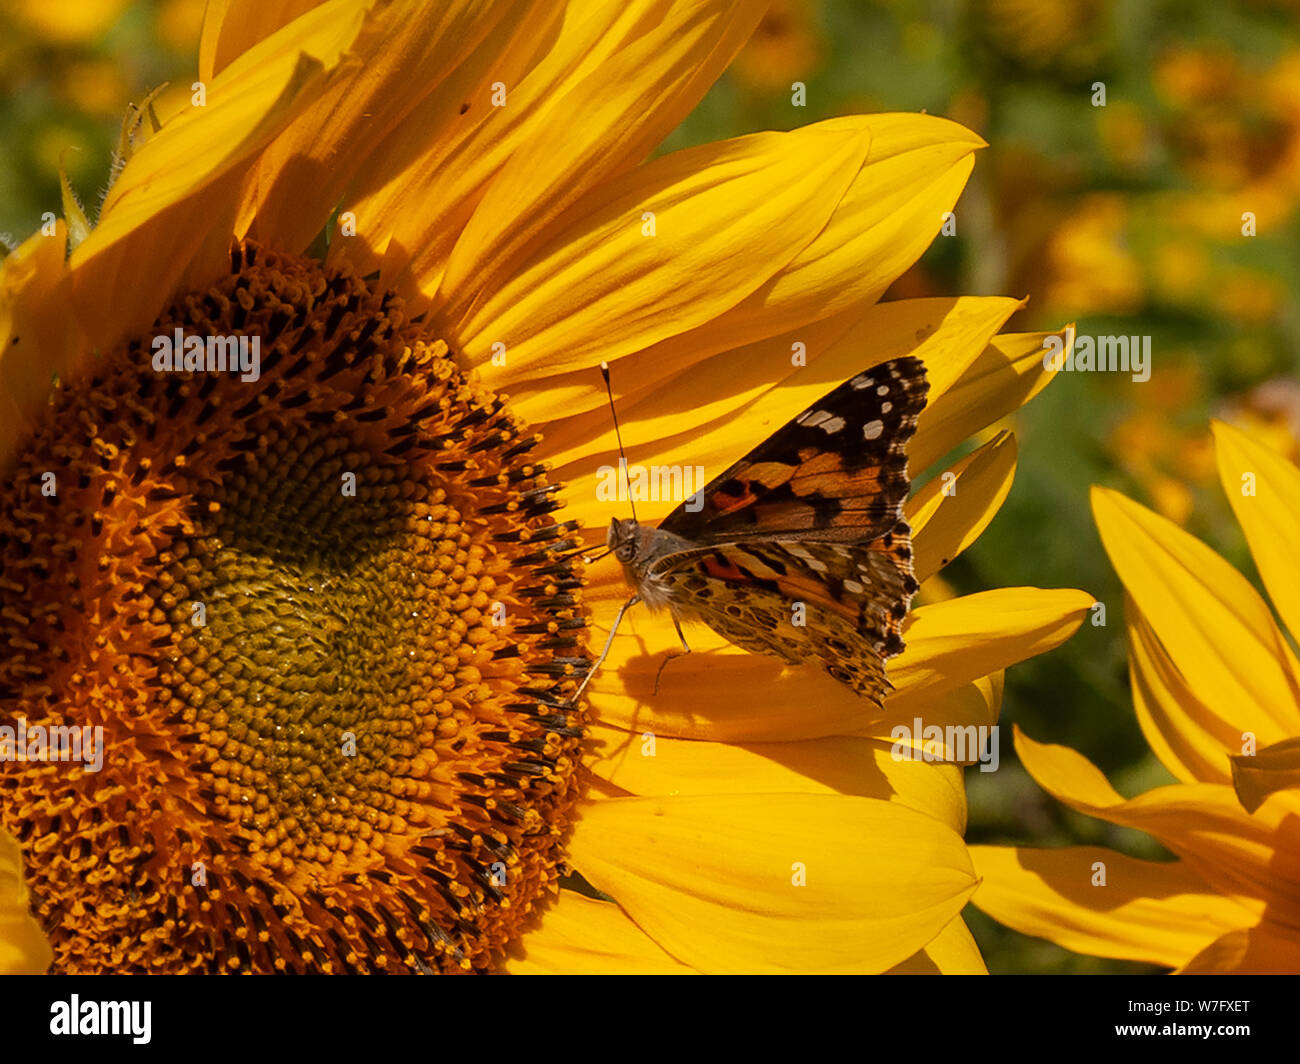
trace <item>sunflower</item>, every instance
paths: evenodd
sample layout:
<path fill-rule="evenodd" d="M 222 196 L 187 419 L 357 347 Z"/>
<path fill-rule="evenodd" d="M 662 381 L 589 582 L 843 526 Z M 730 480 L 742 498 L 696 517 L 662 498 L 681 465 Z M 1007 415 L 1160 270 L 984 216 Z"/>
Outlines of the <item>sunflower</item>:
<path fill-rule="evenodd" d="M 1015 737 L 1020 759 L 1042 787 L 1081 813 L 1147 832 L 1177 856 L 1173 862 L 1139 860 L 1101 848 L 1018 849 L 988 846 L 971 847 L 982 882 L 973 903 L 1022 933 L 1044 936 L 1074 951 L 1161 964 L 1185 973 L 1300 973 L 1300 755 L 1300 661 L 1262 596 L 1218 554 L 1167 519 L 1114 492 L 1094 487 L 1093 508 L 1103 542 L 1125 588 L 1131 682 L 1137 719 L 1155 755 L 1177 782 L 1125 800 L 1095 766 L 1070 749 Z M 1213 424 L 1219 475 L 1278 616 L 1292 635 L 1300 631 L 1300 469 L 1275 451 L 1226 423 Z"/>
<path fill-rule="evenodd" d="M 116 176 L 95 225 L 65 258 L 63 224 L 17 248 L 0 271 L 0 453 L 13 489 L 0 512 L 0 717 L 28 728 L 102 730 L 102 765 L 17 761 L 0 775 L 0 818 L 22 847 L 33 908 L 60 972 L 981 970 L 980 957 L 958 914 L 973 889 L 959 764 L 891 758 L 894 724 L 993 724 L 1005 667 L 1067 639 L 1092 601 L 1079 591 L 995 590 L 916 609 L 884 714 L 822 674 L 739 652 L 706 631 L 654 687 L 673 626 L 634 611 L 578 705 L 572 699 L 625 593 L 615 564 L 582 562 L 612 512 L 597 490 L 616 443 L 595 366 L 610 363 L 630 462 L 719 470 L 840 380 L 885 359 L 914 352 L 930 367 L 931 398 L 910 449 L 914 469 L 927 468 L 1046 385 L 1042 334 L 997 334 L 1019 302 L 997 298 L 875 302 L 941 227 L 983 142 L 958 125 L 928 116 L 856 116 L 649 157 L 754 30 L 764 5 L 715 0 L 230 3 L 209 5 L 193 105 L 167 115 Z M 924 581 L 980 534 L 1011 487 L 1015 440 L 1003 432 L 935 478 L 909 504 L 918 577 Z M 236 346 L 194 354 L 194 336 Z M 641 518 L 660 518 L 673 503 L 646 501 Z"/>

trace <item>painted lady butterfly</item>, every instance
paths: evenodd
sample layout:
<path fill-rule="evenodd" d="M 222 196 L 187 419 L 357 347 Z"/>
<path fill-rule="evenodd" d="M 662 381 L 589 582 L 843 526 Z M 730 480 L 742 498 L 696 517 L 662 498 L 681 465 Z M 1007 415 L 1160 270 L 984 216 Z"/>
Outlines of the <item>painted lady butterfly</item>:
<path fill-rule="evenodd" d="M 670 609 L 674 620 L 699 619 L 740 647 L 799 665 L 818 660 L 830 675 L 878 705 L 891 689 L 884 662 L 902 651 L 901 625 L 918 585 L 912 571 L 910 530 L 901 513 L 909 488 L 905 448 L 927 399 L 928 384 L 923 363 L 912 356 L 884 362 L 849 379 L 791 421 L 702 489 L 702 499 L 678 507 L 656 528 L 642 526 L 634 519 L 612 519 L 606 539 L 636 593 L 619 614 L 639 600 L 653 610 Z"/>

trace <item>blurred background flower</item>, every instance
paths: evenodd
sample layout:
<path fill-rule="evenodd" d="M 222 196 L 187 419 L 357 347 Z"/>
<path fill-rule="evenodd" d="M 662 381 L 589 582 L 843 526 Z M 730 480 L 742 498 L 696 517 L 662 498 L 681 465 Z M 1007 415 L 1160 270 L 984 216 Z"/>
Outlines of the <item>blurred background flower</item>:
<path fill-rule="evenodd" d="M 1143 383 L 1121 373 L 1071 373 L 1009 421 L 1023 445 L 1016 485 L 986 534 L 943 573 L 954 595 L 995 585 L 1086 586 L 1108 607 L 1107 621 L 1009 674 L 1002 718 L 1044 741 L 1067 744 L 1097 764 L 1126 796 L 1170 781 L 1133 721 L 1122 628 L 1122 590 L 1103 553 L 1089 512 L 1088 485 L 1096 481 L 1121 491 L 1217 546 L 1231 563 L 1252 574 L 1244 540 L 1217 485 L 1210 418 L 1237 424 L 1279 452 L 1300 458 L 1300 301 L 1300 41 L 1293 4 L 1278 0 L 1152 0 L 1144 5 L 1098 0 L 774 0 L 764 24 L 729 72 L 665 146 L 672 149 L 762 129 L 787 129 L 848 112 L 926 111 L 960 121 L 988 140 L 950 228 L 885 298 L 963 293 L 1028 295 L 1031 301 L 1008 325 L 1029 332 L 1075 320 L 1080 335 L 1150 336 L 1152 373 Z M 0 0 L 0 232 L 20 240 L 40 226 L 42 211 L 59 212 L 59 161 L 93 217 L 124 113 L 164 82 L 188 89 L 203 0 L 92 0 L 52 6 L 43 0 Z M 1013 757 L 1004 756 L 1001 772 L 969 774 L 970 842 L 1107 846 L 1139 859 L 1166 856 L 1146 835 L 1079 815 L 1035 788 Z M 968 909 L 967 916 L 991 971 L 1148 971 L 1140 964 L 1086 957 L 1016 934 Z"/>

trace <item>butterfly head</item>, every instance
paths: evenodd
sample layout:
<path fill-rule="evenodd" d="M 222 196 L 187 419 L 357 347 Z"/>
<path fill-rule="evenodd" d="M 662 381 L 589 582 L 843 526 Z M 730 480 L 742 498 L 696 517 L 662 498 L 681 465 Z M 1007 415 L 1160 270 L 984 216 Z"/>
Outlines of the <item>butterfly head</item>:
<path fill-rule="evenodd" d="M 622 565 L 626 580 L 651 610 L 659 610 L 670 604 L 670 589 L 651 571 L 658 558 L 684 546 L 679 538 L 650 526 L 641 526 L 635 518 L 611 519 L 607 537 L 607 546 Z"/>
<path fill-rule="evenodd" d="M 634 519 L 615 519 L 611 520 L 607 536 L 606 545 L 625 566 L 633 562 L 639 550 L 641 538 L 639 523 Z"/>

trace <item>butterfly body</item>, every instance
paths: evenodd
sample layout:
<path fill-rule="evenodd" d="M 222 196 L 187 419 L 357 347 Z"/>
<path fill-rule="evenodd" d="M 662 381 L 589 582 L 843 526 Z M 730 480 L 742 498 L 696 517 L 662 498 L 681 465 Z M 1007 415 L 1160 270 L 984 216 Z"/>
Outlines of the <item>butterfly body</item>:
<path fill-rule="evenodd" d="M 655 529 L 630 519 L 611 521 L 606 543 L 622 564 L 628 583 L 651 610 L 669 609 L 676 620 L 701 620 L 743 649 L 774 655 L 791 664 L 819 663 L 832 676 L 879 705 L 890 689 L 883 662 L 902 651 L 901 626 L 917 584 L 912 572 L 910 532 L 901 512 L 908 490 L 905 445 L 912 435 L 928 389 L 923 363 L 911 357 L 884 362 L 841 384 L 704 487 L 692 507 L 680 506 Z"/>
<path fill-rule="evenodd" d="M 607 546 L 623 565 L 625 576 L 630 586 L 635 588 L 640 599 L 653 611 L 659 611 L 673 604 L 674 593 L 670 582 L 653 573 L 653 567 L 660 559 L 691 550 L 695 544 L 666 530 L 641 525 L 634 519 L 612 519 L 607 536 Z"/>

